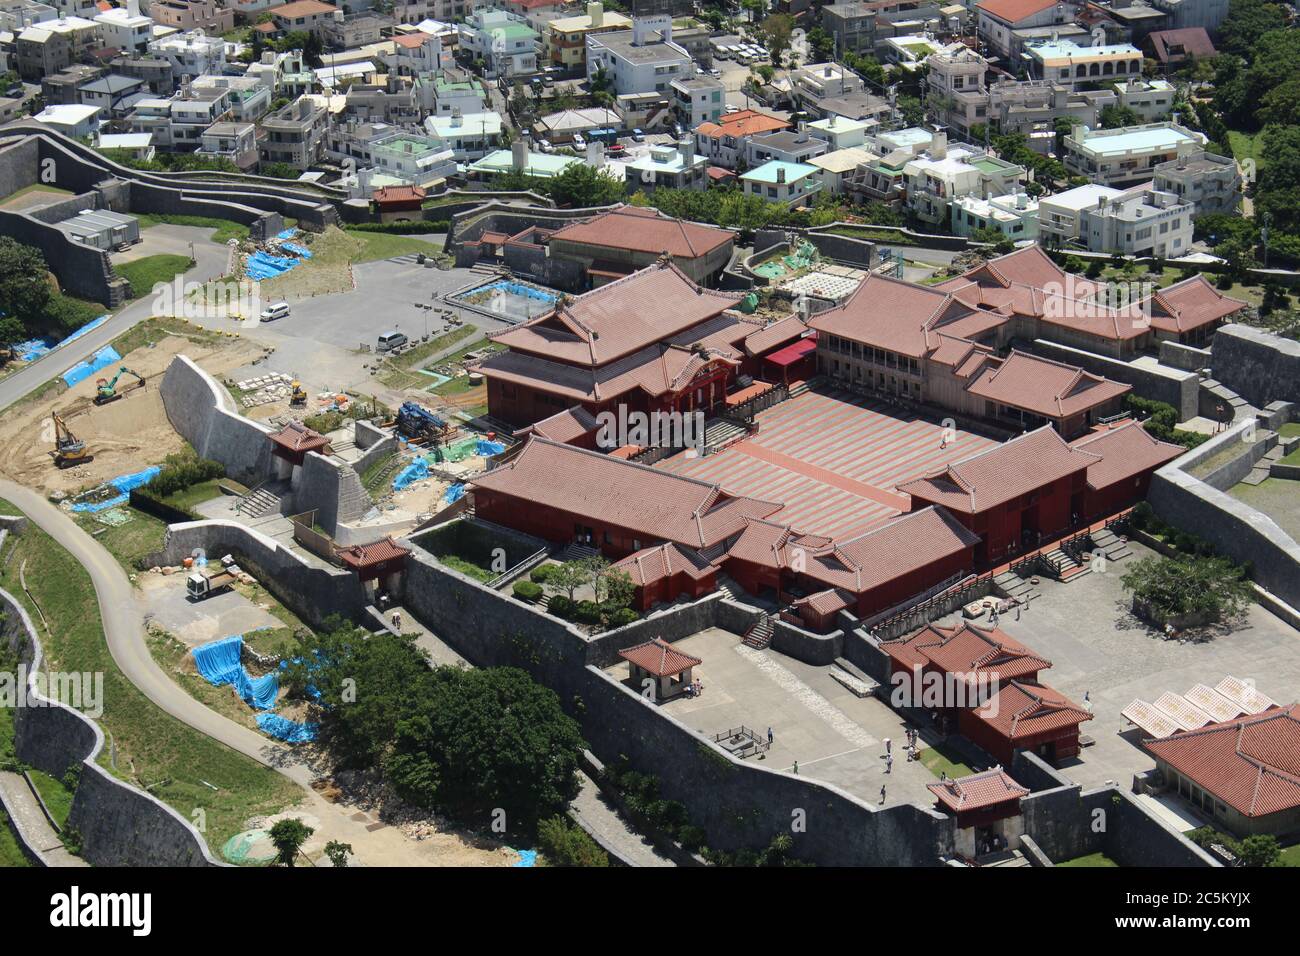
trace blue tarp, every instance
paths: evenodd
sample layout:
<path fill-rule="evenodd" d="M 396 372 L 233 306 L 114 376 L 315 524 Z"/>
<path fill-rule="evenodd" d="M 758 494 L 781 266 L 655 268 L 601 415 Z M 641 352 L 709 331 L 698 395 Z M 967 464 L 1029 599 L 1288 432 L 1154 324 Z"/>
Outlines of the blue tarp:
<path fill-rule="evenodd" d="M 303 246 L 289 242 L 283 242 L 280 247 L 302 258 L 311 258 L 312 254 L 310 250 Z"/>
<path fill-rule="evenodd" d="M 152 466 L 142 471 L 120 476 L 109 481 L 105 484 L 115 489 L 120 493 L 108 500 L 82 503 L 75 503 L 71 504 L 71 510 L 78 512 L 99 512 L 126 503 L 129 499 L 129 492 L 149 483 L 162 469 L 158 466 Z"/>
<path fill-rule="evenodd" d="M 290 743 L 300 743 L 315 740 L 318 730 L 318 725 L 314 723 L 298 723 L 275 714 L 263 713 L 255 716 L 260 729 L 271 736 Z"/>
<path fill-rule="evenodd" d="M 443 497 L 445 503 L 452 504 L 464 496 L 466 486 L 462 483 L 450 486 L 445 492 Z"/>
<path fill-rule="evenodd" d="M 476 454 L 480 456 L 487 457 L 504 452 L 505 448 L 503 443 L 481 439 L 477 441 L 476 450 Z"/>
<path fill-rule="evenodd" d="M 426 461 L 422 458 L 417 458 L 409 465 L 402 469 L 394 479 L 393 484 L 394 490 L 401 491 L 413 483 L 428 477 L 429 471 Z"/>
<path fill-rule="evenodd" d="M 78 363 L 66 372 L 62 376 L 68 386 L 73 386 L 99 371 L 121 360 L 119 353 L 111 346 L 106 346 L 99 351 L 89 360 Z"/>
<path fill-rule="evenodd" d="M 515 850 L 520 856 L 520 860 L 512 865 L 515 867 L 532 867 L 536 866 L 537 850 Z"/>
<path fill-rule="evenodd" d="M 558 300 L 558 293 L 507 280 L 500 280 L 472 290 L 466 294 L 471 295 L 491 291 L 499 291 L 522 297 L 549 303 L 553 303 Z"/>
<path fill-rule="evenodd" d="M 58 348 L 68 344 L 78 339 L 97 328 L 109 319 L 107 314 L 92 320 L 62 340 L 57 340 L 49 337 L 38 339 L 33 339 L 13 345 L 13 352 L 23 361 L 30 362 Z"/>
<path fill-rule="evenodd" d="M 196 666 L 201 676 L 214 686 L 233 685 L 239 696 L 251 707 L 261 710 L 268 710 L 275 706 L 279 690 L 278 675 L 273 672 L 257 679 L 244 670 L 241 660 L 243 641 L 242 635 L 235 635 L 197 647 L 192 652 Z"/>
<path fill-rule="evenodd" d="M 276 238 L 283 240 L 292 239 L 298 232 L 297 228 L 293 227 L 289 227 L 277 234 Z"/>
<path fill-rule="evenodd" d="M 249 257 L 245 271 L 248 278 L 258 280 L 273 278 L 288 271 L 300 263 L 301 259 L 290 257 L 278 257 L 259 251 Z"/>

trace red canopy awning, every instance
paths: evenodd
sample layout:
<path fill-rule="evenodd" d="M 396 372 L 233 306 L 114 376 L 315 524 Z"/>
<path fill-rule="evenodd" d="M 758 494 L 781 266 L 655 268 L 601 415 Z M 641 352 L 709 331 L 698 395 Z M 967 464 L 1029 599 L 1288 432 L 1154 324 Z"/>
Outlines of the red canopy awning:
<path fill-rule="evenodd" d="M 805 357 L 816 349 L 816 336 L 810 336 L 784 347 L 769 355 L 765 356 L 765 360 L 771 362 L 780 367 L 786 367 L 794 364 Z"/>

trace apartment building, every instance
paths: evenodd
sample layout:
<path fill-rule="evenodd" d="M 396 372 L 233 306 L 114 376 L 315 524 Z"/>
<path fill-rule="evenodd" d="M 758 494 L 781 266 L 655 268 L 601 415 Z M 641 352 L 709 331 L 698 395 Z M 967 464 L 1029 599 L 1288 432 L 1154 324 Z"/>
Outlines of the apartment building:
<path fill-rule="evenodd" d="M 1168 119 L 1176 98 L 1177 92 L 1173 84 L 1166 80 L 1160 79 L 1149 80 L 1137 77 L 1116 85 L 1115 91 L 1120 105 L 1132 109 L 1143 123 L 1148 123 Z"/>
<path fill-rule="evenodd" d="M 56 105 L 65 104 L 76 105 L 81 103 L 80 87 L 105 75 L 107 71 L 102 67 L 85 64 L 74 64 L 62 70 L 40 78 L 41 99 L 48 105 Z"/>
<path fill-rule="evenodd" d="M 261 123 L 265 135 L 259 143 L 260 160 L 264 163 L 285 163 L 304 171 L 321 159 L 325 135 L 329 125 L 327 108 L 324 101 L 310 96 L 302 96 L 281 109 L 266 116 Z"/>
<path fill-rule="evenodd" d="M 165 59 L 171 64 L 174 77 L 178 80 L 209 74 L 223 74 L 226 65 L 224 41 L 219 37 L 210 36 L 199 32 L 188 32 L 171 35 L 149 43 L 148 50 L 153 55 Z"/>
<path fill-rule="evenodd" d="M 590 81 L 602 69 L 609 80 L 616 96 L 646 93 L 668 94 L 673 80 L 695 75 L 693 62 L 689 53 L 673 41 L 673 24 L 669 16 L 634 19 L 631 30 L 587 35 L 587 76 Z"/>
<path fill-rule="evenodd" d="M 1195 207 L 1175 194 L 1156 190 L 1148 183 L 1098 201 L 1097 206 L 1081 210 L 1083 234 L 1082 239 L 1090 251 L 1133 256 L 1153 256 L 1161 258 L 1178 258 L 1191 251 Z"/>
<path fill-rule="evenodd" d="M 658 187 L 701 190 L 708 186 L 708 159 L 696 153 L 695 144 L 688 136 L 676 144 L 656 144 L 644 155 L 625 165 L 625 176 L 629 189 L 641 190 L 651 193 Z"/>
<path fill-rule="evenodd" d="M 745 194 L 756 196 L 771 202 L 781 203 L 792 208 L 804 204 L 807 198 L 821 191 L 822 181 L 818 167 L 801 163 L 791 163 L 772 160 L 739 176 Z"/>
<path fill-rule="evenodd" d="M 975 195 L 956 197 L 951 204 L 951 228 L 954 235 L 969 236 L 979 230 L 994 230 L 1015 241 L 1035 239 L 1038 234 L 1039 202 L 1022 191 L 1012 194 L 983 198 Z"/>
<path fill-rule="evenodd" d="M 321 33 L 323 42 L 327 48 L 336 51 L 352 50 L 364 46 L 380 43 L 387 34 L 391 34 L 394 22 L 391 18 L 367 12 L 347 14 L 340 10 L 322 24 Z M 436 41 L 440 49 L 442 41 Z"/>
<path fill-rule="evenodd" d="M 713 164 L 729 169 L 736 169 L 744 160 L 747 140 L 751 137 L 790 128 L 788 122 L 753 110 L 744 110 L 728 114 L 724 113 L 716 122 L 705 122 L 695 129 L 696 149 Z"/>
<path fill-rule="evenodd" d="M 679 122 L 685 129 L 692 129 L 706 122 L 716 123 L 721 117 L 725 105 L 725 86 L 720 80 L 706 76 L 684 76 L 673 80 L 670 86 L 673 96 L 673 106 Z"/>
<path fill-rule="evenodd" d="M 176 87 L 171 64 L 165 59 L 149 55 L 140 56 L 120 55 L 113 58 L 109 64 L 112 70 L 123 75 L 132 76 L 142 80 L 148 90 L 155 96 L 168 94 Z"/>
<path fill-rule="evenodd" d="M 1120 195 L 1122 191 L 1106 185 L 1088 184 L 1051 195 L 1039 197 L 1038 224 L 1039 240 L 1042 245 L 1052 248 L 1062 248 L 1079 241 L 1085 232 L 1083 210 L 1096 208 L 1100 203 Z"/>
<path fill-rule="evenodd" d="M 1205 135 L 1168 122 L 1105 130 L 1091 130 L 1086 127 L 1076 127 L 1064 140 L 1065 153 L 1063 161 L 1069 171 L 1094 183 L 1118 187 L 1124 187 L 1151 180 L 1156 166 L 1177 158 L 1180 145 L 1200 146 L 1206 142 Z"/>
<path fill-rule="evenodd" d="M 522 17 L 500 10 L 479 10 L 471 14 L 468 21 L 458 25 L 459 47 L 473 59 L 483 61 L 484 76 L 490 78 L 530 75 L 538 71 L 539 36 Z"/>
<path fill-rule="evenodd" d="M 855 120 L 847 119 L 834 114 L 822 119 L 807 123 L 806 128 L 811 136 L 825 141 L 828 145 L 828 151 L 832 151 L 863 146 L 868 132 L 879 125 L 876 121 Z"/>
<path fill-rule="evenodd" d="M 632 19 L 620 13 L 604 10 L 603 3 L 587 3 L 586 13 L 578 16 L 559 17 L 548 22 L 543 31 L 543 59 L 547 64 L 569 71 L 586 73 L 587 49 L 586 39 L 588 35 L 628 30 L 632 24 Z"/>
<path fill-rule="evenodd" d="M 202 132 L 196 155 L 212 159 L 222 159 L 230 161 L 242 171 L 250 171 L 257 163 L 259 159 L 255 124 L 246 122 L 219 122 L 211 125 Z"/>
<path fill-rule="evenodd" d="M 1025 171 L 1023 167 L 1003 161 L 990 154 L 969 146 L 948 147 L 945 132 L 934 133 L 929 150 L 906 163 L 903 168 L 907 206 L 922 223 L 947 224 L 952 220 L 952 203 L 962 197 L 1003 196 L 1019 192 L 1019 182 Z"/>
<path fill-rule="evenodd" d="M 426 132 L 444 141 L 453 151 L 458 161 L 479 159 L 496 148 L 502 131 L 502 116 L 495 112 L 460 113 L 454 110 L 450 115 L 436 115 L 425 117 L 424 124 Z"/>
<path fill-rule="evenodd" d="M 1056 0 L 980 0 L 975 9 L 977 34 L 989 47 L 994 54 L 1008 59 L 1016 52 L 1013 32 L 1029 28 L 1052 27 L 1069 23 L 1073 17 L 1073 10 L 1070 4 Z"/>
<path fill-rule="evenodd" d="M 791 164 L 805 164 L 814 157 L 822 155 L 828 151 L 828 144 L 825 140 L 812 136 L 807 129 L 795 131 L 779 131 L 751 137 L 746 144 L 745 162 L 751 169 L 773 160 Z"/>
<path fill-rule="evenodd" d="M 234 28 L 235 11 L 212 0 L 150 0 L 149 15 L 156 23 L 184 32 L 200 30 L 212 35 L 219 35 Z"/>
<path fill-rule="evenodd" d="M 322 42 L 326 41 L 327 33 L 337 14 L 343 13 L 340 9 L 331 4 L 315 0 L 294 0 L 294 2 L 271 8 L 272 22 L 279 33 L 303 32 L 311 33 L 318 37 Z"/>
<path fill-rule="evenodd" d="M 1154 189 L 1171 193 L 1194 206 L 1197 215 L 1218 214 L 1236 215 L 1240 208 L 1243 184 L 1239 167 L 1234 159 L 1185 145 L 1180 147 L 1177 158 L 1154 167 Z"/>
<path fill-rule="evenodd" d="M 196 91 L 225 90 L 230 94 L 232 120 L 239 123 L 255 123 L 270 110 L 272 99 L 271 90 L 262 84 L 257 78 L 244 77 L 206 75 L 195 78 L 191 83 L 191 88 Z"/>
<path fill-rule="evenodd" d="M 96 14 L 92 19 L 99 24 L 104 45 L 129 54 L 145 52 L 153 34 L 154 19 L 140 13 L 138 0 L 128 0 L 128 6 L 124 8 L 114 8 Z"/>
<path fill-rule="evenodd" d="M 841 98 L 865 92 L 863 79 L 856 73 L 839 63 L 816 63 L 803 66 L 790 73 L 790 95 L 797 108 L 817 110 L 819 103 L 828 98 Z"/>
<path fill-rule="evenodd" d="M 833 38 L 836 53 L 841 55 L 846 52 L 874 56 L 882 42 L 893 37 L 927 31 L 950 30 L 953 26 L 952 17 L 941 10 L 940 4 L 926 0 L 897 0 L 893 2 L 851 2 L 830 4 L 821 8 L 820 26 Z"/>
<path fill-rule="evenodd" d="M 1069 39 L 1056 39 L 1027 45 L 1025 49 L 1031 74 L 1036 78 L 1049 80 L 1070 87 L 1107 82 L 1116 79 L 1141 77 L 1143 55 L 1137 47 L 1128 43 L 1091 45 L 1080 45 Z"/>
<path fill-rule="evenodd" d="M 58 72 L 89 57 L 90 53 L 102 45 L 100 24 L 92 20 L 73 16 L 43 21 L 38 25 L 28 26 L 19 33 L 15 41 L 15 56 L 13 62 L 22 79 L 33 83 L 46 75 Z"/>
<path fill-rule="evenodd" d="M 375 142 L 371 149 L 373 167 L 380 173 L 409 184 L 430 188 L 441 184 L 456 174 L 457 166 L 453 150 L 441 139 L 403 131 L 398 131 Z"/>
<path fill-rule="evenodd" d="M 398 75 L 415 77 L 424 74 L 439 74 L 451 65 L 452 59 L 441 38 L 427 33 L 398 34 L 392 38 L 393 50 L 390 61 L 390 69 Z"/>

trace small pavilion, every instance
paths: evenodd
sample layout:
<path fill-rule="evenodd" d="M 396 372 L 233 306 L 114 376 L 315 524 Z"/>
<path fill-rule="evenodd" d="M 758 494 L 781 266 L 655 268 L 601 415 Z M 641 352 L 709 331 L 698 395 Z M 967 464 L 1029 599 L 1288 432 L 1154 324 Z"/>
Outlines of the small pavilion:
<path fill-rule="evenodd" d="M 665 701 L 684 693 L 692 681 L 693 668 L 703 663 L 700 659 L 674 649 L 669 643 L 659 637 L 651 641 L 620 651 L 619 656 L 629 662 L 631 681 L 638 691 L 644 690 L 646 680 L 654 681 L 655 701 Z"/>

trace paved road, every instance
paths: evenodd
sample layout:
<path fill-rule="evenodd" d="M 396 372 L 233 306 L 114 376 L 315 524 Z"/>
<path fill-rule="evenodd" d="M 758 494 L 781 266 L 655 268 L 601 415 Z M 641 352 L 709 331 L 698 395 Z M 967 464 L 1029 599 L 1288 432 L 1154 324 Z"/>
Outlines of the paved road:
<path fill-rule="evenodd" d="M 24 841 L 40 858 L 46 867 L 87 867 L 88 863 L 68 851 L 46 817 L 25 779 L 19 774 L 8 771 L 0 771 L 0 802 Z"/>
<path fill-rule="evenodd" d="M 122 309 L 101 326 L 70 345 L 53 352 L 0 381 L 0 409 L 4 409 L 97 351 L 151 315 L 153 297 L 147 296 Z M 158 226 L 153 229 L 183 230 L 194 235 L 194 246 L 197 265 L 183 275 L 186 281 L 203 281 L 225 273 L 228 255 L 227 247 L 207 241 L 210 230 L 187 227 Z"/>

